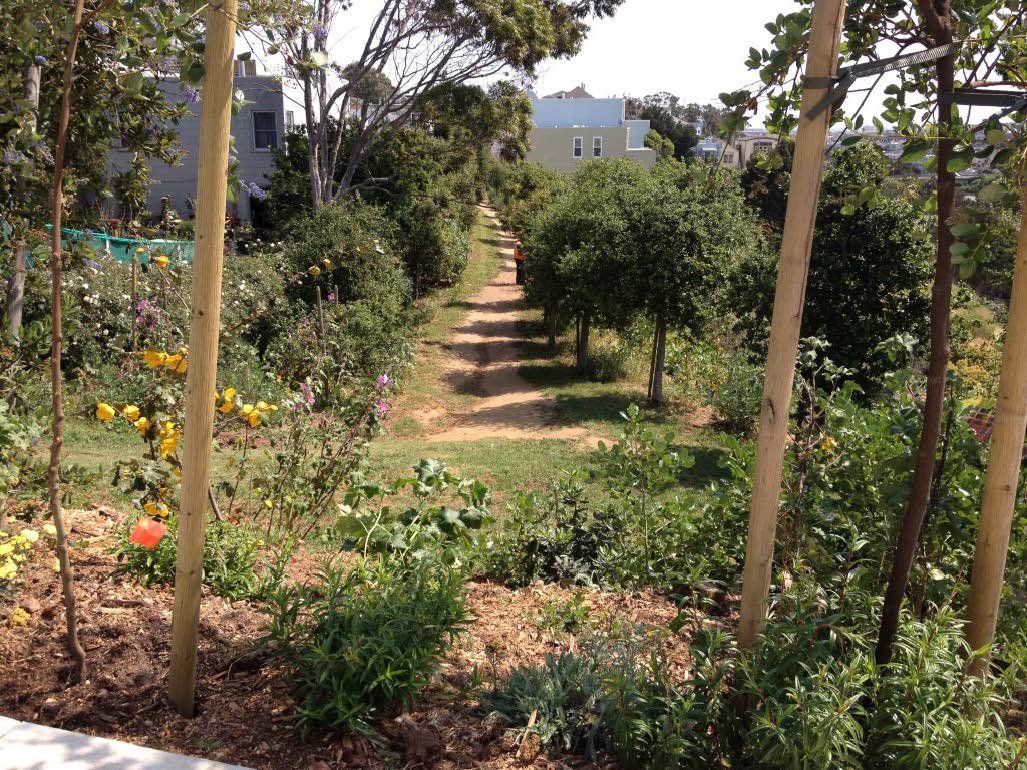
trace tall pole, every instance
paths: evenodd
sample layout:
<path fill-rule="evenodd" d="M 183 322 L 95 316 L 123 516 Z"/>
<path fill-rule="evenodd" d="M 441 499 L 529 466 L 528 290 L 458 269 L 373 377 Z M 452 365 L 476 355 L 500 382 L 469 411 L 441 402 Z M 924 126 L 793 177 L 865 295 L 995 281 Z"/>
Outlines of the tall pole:
<path fill-rule="evenodd" d="M 837 72 L 840 39 L 846 4 L 845 0 L 815 0 L 806 69 L 806 86 L 803 94 L 779 264 L 760 420 L 747 543 L 738 644 L 741 649 L 750 648 L 764 627 L 767 599 L 771 578 L 786 436 L 808 270 L 828 132 L 832 110 L 828 109 L 811 118 L 809 114 L 829 90 L 830 80 Z"/>
<path fill-rule="evenodd" d="M 971 650 L 981 649 L 993 641 L 997 623 L 1008 546 L 1027 426 L 1027 218 L 1023 218 L 1020 229 L 996 409 L 967 609 L 968 622 L 966 636 Z M 977 657 L 970 663 L 970 672 L 979 675 L 984 673 L 987 658 Z M 1023 199 L 1027 206 L 1027 187 Z"/>
<path fill-rule="evenodd" d="M 234 46 L 238 0 L 213 1 L 208 8 L 201 109 L 194 272 L 186 395 L 181 503 L 179 526 L 169 694 L 178 712 L 184 716 L 194 715 L 198 632 L 205 525 L 214 411 L 220 317 L 233 80 Z"/>

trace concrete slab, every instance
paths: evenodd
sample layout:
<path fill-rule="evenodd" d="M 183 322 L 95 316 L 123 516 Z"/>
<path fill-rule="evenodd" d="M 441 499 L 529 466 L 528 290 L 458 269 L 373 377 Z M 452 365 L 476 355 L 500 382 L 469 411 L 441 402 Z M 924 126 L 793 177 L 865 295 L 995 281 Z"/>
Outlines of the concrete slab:
<path fill-rule="evenodd" d="M 8 719 L 0 717 L 0 770 L 248 770 L 240 767 L 151 749 L 126 743 Z"/>

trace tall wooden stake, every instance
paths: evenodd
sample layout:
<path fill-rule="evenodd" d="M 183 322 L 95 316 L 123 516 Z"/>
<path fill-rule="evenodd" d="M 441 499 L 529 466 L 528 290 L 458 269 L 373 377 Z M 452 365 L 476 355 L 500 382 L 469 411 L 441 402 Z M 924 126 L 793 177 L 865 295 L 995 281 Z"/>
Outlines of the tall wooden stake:
<path fill-rule="evenodd" d="M 196 241 L 187 380 L 181 503 L 179 526 L 169 694 L 178 712 L 184 716 L 194 715 L 197 650 L 205 524 L 214 411 L 220 317 L 233 79 L 234 46 L 238 0 L 224 0 L 219 4 L 211 3 L 208 10 L 204 64 L 205 69 L 200 118 L 200 140 L 195 237 Z"/>
<path fill-rule="evenodd" d="M 1027 217 L 1021 223 L 999 385 L 998 396 L 967 610 L 968 621 L 966 636 L 971 649 L 977 650 L 991 644 L 995 634 L 1009 540 L 1027 425 Z M 970 672 L 979 675 L 984 673 L 987 658 L 979 657 L 970 662 Z M 1023 199 L 1027 205 L 1027 187 Z"/>
<path fill-rule="evenodd" d="M 825 110 L 813 119 L 808 114 L 828 90 L 825 82 L 837 72 L 839 46 L 846 4 L 845 0 L 815 0 L 806 70 L 807 85 L 803 95 L 779 265 L 760 420 L 747 543 L 738 644 L 741 649 L 750 648 L 765 625 L 766 604 L 771 578 L 786 435 L 808 269 L 821 182 L 827 136 L 832 110 Z"/>

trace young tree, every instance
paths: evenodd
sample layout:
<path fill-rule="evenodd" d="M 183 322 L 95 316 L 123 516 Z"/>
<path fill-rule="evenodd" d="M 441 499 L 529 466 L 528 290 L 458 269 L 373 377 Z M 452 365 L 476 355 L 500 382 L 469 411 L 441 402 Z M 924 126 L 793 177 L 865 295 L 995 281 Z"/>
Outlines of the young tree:
<path fill-rule="evenodd" d="M 678 163 L 666 163 L 644 176 L 628 203 L 626 215 L 632 224 L 632 261 L 635 266 L 635 306 L 653 318 L 655 328 L 650 377 L 650 400 L 657 405 L 664 401 L 664 363 L 668 327 L 697 333 L 718 309 L 734 264 L 751 254 L 757 242 L 757 226 L 734 178 L 725 171 L 718 171 L 704 165 L 688 166 Z"/>
<path fill-rule="evenodd" d="M 954 270 L 952 225 L 955 212 L 955 174 L 971 165 L 975 157 L 974 130 L 986 130 L 995 140 L 988 149 L 999 165 L 1009 158 L 1009 137 L 1002 133 L 997 109 L 970 125 L 950 101 L 957 82 L 981 89 L 1025 82 L 1020 31 L 1024 10 L 1021 3 L 1004 0 L 916 0 L 910 4 L 881 0 L 868 0 L 853 7 L 847 15 L 843 32 L 846 58 L 852 62 L 877 60 L 896 50 L 906 53 L 958 43 L 934 61 L 897 70 L 894 81 L 885 88 L 884 112 L 872 120 L 879 131 L 888 122 L 908 139 L 901 161 L 917 161 L 933 152 L 928 164 L 935 169 L 937 197 L 930 207 L 936 209 L 937 242 L 931 305 L 931 333 L 924 418 L 910 495 L 886 593 L 876 659 L 888 662 L 901 608 L 927 508 L 941 430 L 946 373 L 949 360 L 949 317 Z M 793 77 L 793 68 L 801 61 L 808 44 L 809 11 L 805 9 L 781 16 L 766 26 L 775 37 L 772 49 L 750 49 L 749 66 L 759 70 L 767 92 L 771 92 L 768 127 L 786 134 L 795 124 L 793 111 L 802 90 L 802 79 Z M 866 121 L 859 112 L 866 98 L 847 114 L 840 109 L 834 118 L 852 129 L 861 129 Z M 734 103 L 753 104 L 753 94 L 734 94 Z M 860 191 L 861 203 L 874 200 L 875 190 Z"/>
<path fill-rule="evenodd" d="M 373 177 L 357 183 L 358 172 L 380 134 L 402 127 L 414 119 L 421 97 L 432 89 L 494 76 L 504 71 L 530 76 L 545 58 L 570 56 L 577 52 L 587 32 L 587 19 L 611 15 L 623 0 L 455 0 L 440 3 L 423 0 L 384 0 L 372 21 L 360 54 L 353 62 L 330 62 L 329 41 L 332 25 L 349 8 L 350 0 L 316 0 L 313 9 L 313 27 L 266 31 L 276 41 L 268 53 L 284 52 L 301 85 L 308 145 L 312 203 L 314 210 L 349 193 L 354 188 L 374 184 Z M 332 123 L 349 127 L 350 131 L 331 135 Z M 351 135 L 346 144 L 341 137 Z"/>

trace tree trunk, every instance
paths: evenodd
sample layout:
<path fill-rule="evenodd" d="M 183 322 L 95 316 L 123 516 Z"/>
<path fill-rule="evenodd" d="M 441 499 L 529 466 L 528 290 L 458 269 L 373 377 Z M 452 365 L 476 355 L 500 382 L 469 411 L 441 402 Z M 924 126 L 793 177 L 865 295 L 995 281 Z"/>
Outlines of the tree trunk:
<path fill-rule="evenodd" d="M 659 317 L 656 322 L 656 329 L 654 343 L 654 349 L 652 361 L 651 384 L 651 404 L 658 406 L 664 402 L 663 378 L 665 362 L 666 336 L 666 323 Z"/>
<path fill-rule="evenodd" d="M 61 275 L 62 269 L 61 228 L 63 208 L 63 181 L 64 159 L 71 113 L 73 74 L 78 42 L 81 34 L 85 0 L 76 0 L 73 15 L 73 25 L 64 63 L 63 90 L 58 130 L 55 144 L 52 198 L 51 266 L 52 300 L 51 311 L 52 325 L 51 369 L 53 430 L 48 475 L 49 508 L 56 531 L 56 550 L 66 612 L 67 641 L 74 665 L 73 681 L 82 682 L 87 676 L 87 665 L 85 653 L 78 639 L 76 601 L 74 591 L 74 578 L 68 551 L 68 537 L 61 504 L 59 471 L 62 451 L 64 422 L 61 361 L 63 336 Z"/>
<path fill-rule="evenodd" d="M 582 375 L 586 374 L 589 351 L 590 330 L 591 322 L 590 314 L 586 311 L 581 314 L 579 318 L 576 351 L 576 370 L 577 374 Z"/>
<path fill-rule="evenodd" d="M 998 396 L 967 609 L 967 642 L 972 650 L 979 650 L 993 641 L 997 624 L 1011 524 L 1015 506 L 1027 420 L 1027 254 L 1027 218 L 1022 218 L 1007 326 Z M 970 672 L 976 675 L 984 674 L 987 661 L 983 656 L 971 661 Z M 1027 186 L 1022 198 L 1027 212 Z"/>
<path fill-rule="evenodd" d="M 557 333 L 557 320 L 555 307 L 553 302 L 548 302 L 545 311 L 545 322 L 547 330 L 547 346 L 550 352 L 556 351 Z"/>
<path fill-rule="evenodd" d="M 8 294 L 8 320 L 11 333 L 16 337 L 20 334 L 22 323 L 24 299 L 24 289 L 28 265 L 28 245 L 22 240 L 18 240 L 14 249 L 13 272 Z M 41 68 L 33 59 L 25 68 L 25 98 L 31 105 L 31 126 L 35 128 L 38 109 Z M 19 195 L 24 199 L 26 194 L 24 182 L 19 180 L 18 187 Z"/>
<path fill-rule="evenodd" d="M 946 138 L 953 116 L 953 105 L 939 104 L 939 132 L 937 181 L 938 213 L 938 236 L 936 261 L 932 292 L 930 351 L 924 416 L 913 479 L 904 519 L 893 559 L 892 568 L 883 606 L 881 624 L 875 657 L 879 664 L 888 664 L 892 656 L 891 646 L 898 628 L 901 606 L 908 584 L 910 570 L 915 558 L 923 523 L 927 512 L 943 418 L 946 376 L 950 357 L 949 322 L 953 277 L 951 220 L 954 214 L 955 175 L 947 169 L 956 142 Z M 937 62 L 936 67 L 939 93 L 951 93 L 954 88 L 954 57 L 950 54 Z M 951 31 L 948 25 L 948 4 L 945 0 L 942 16 L 948 38 L 934 41 L 939 46 L 951 42 Z"/>

